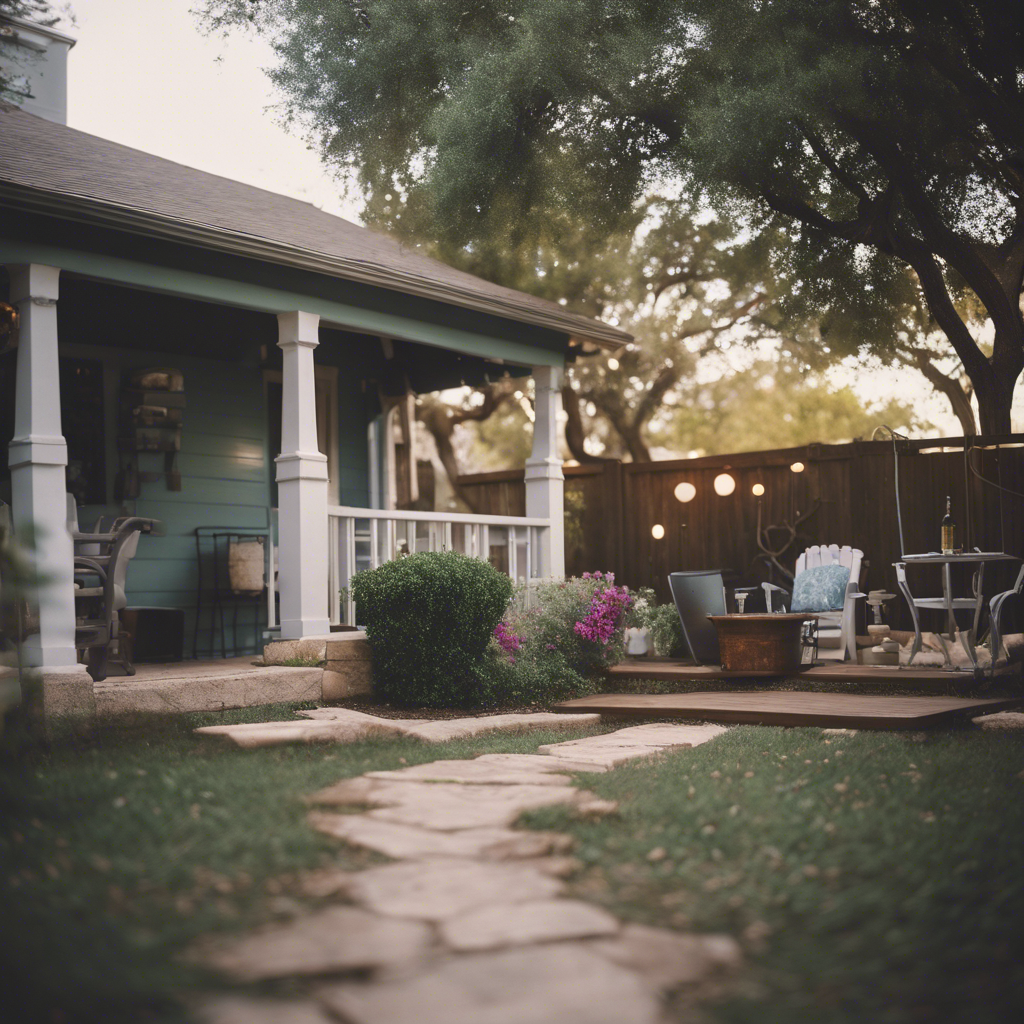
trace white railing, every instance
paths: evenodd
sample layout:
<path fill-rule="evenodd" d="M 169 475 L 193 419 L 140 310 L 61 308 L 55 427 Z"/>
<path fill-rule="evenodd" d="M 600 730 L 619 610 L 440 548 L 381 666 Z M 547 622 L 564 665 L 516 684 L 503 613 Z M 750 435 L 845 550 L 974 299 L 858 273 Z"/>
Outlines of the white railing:
<path fill-rule="evenodd" d="M 535 579 L 541 575 L 541 537 L 550 526 L 547 519 L 455 513 L 368 509 L 330 505 L 328 546 L 329 568 L 329 616 L 332 624 L 355 624 L 355 608 L 351 596 L 351 580 L 357 571 L 376 568 L 385 562 L 417 552 L 453 550 L 489 561 L 514 579 Z"/>

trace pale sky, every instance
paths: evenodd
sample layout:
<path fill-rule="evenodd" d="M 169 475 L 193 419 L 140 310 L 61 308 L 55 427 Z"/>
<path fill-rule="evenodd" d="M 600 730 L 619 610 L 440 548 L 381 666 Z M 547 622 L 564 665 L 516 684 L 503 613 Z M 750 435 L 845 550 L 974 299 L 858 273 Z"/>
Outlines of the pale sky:
<path fill-rule="evenodd" d="M 197 0 L 71 0 L 77 24 L 60 26 L 79 41 L 69 55 L 68 117 L 70 126 L 180 163 L 313 203 L 326 211 L 356 220 L 359 202 L 344 198 L 343 189 L 323 168 L 316 154 L 277 125 L 272 107 L 277 99 L 262 69 L 275 59 L 267 43 L 235 32 L 229 39 L 203 36 L 189 7 Z M 906 370 L 900 374 L 859 366 L 837 368 L 832 375 L 837 384 L 849 384 L 867 401 L 895 396 L 914 402 L 944 435 L 961 433 L 945 399 L 937 395 L 916 371 Z M 1024 385 L 1017 385 L 1013 426 L 1024 430 Z"/>
<path fill-rule="evenodd" d="M 79 41 L 69 54 L 68 121 L 72 127 L 193 167 L 307 201 L 329 212 L 355 219 L 358 204 L 344 202 L 342 191 L 303 142 L 279 129 L 269 108 L 275 100 L 268 80 L 261 69 L 274 61 L 269 45 L 257 38 L 235 34 L 229 39 L 203 36 L 190 9 L 196 0 L 71 0 L 77 24 L 60 26 Z"/>

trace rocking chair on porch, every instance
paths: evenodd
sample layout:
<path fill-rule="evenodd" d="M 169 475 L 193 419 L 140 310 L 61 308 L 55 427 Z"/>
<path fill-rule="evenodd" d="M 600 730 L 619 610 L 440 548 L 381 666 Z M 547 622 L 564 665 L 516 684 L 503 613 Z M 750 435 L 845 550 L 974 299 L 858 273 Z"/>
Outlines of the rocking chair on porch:
<path fill-rule="evenodd" d="M 74 560 L 76 613 L 77 619 L 75 643 L 77 650 L 87 651 L 87 670 L 96 682 L 105 680 L 113 647 L 117 648 L 117 658 L 130 676 L 135 672 L 127 646 L 129 638 L 120 628 L 120 613 L 126 606 L 126 580 L 128 563 L 136 551 L 140 534 L 158 532 L 161 526 L 158 521 L 136 517 L 125 517 L 114 520 L 108 531 L 91 533 L 72 532 L 76 550 Z"/>

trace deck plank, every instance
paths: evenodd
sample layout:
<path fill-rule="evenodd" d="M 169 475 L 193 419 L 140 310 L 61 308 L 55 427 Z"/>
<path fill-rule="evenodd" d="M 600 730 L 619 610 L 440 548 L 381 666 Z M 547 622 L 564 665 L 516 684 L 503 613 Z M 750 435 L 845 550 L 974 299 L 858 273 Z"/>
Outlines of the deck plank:
<path fill-rule="evenodd" d="M 946 683 L 972 679 L 972 672 L 957 672 L 931 667 L 866 666 L 847 662 L 834 662 L 805 667 L 791 678 L 812 681 L 875 682 L 898 682 L 902 684 L 931 683 Z M 691 681 L 772 678 L 781 678 L 776 674 L 741 671 L 731 672 L 722 669 L 718 666 L 698 665 L 688 661 L 663 658 L 629 658 L 605 671 L 611 679 L 645 679 Z M 1020 665 L 1011 665 L 997 671 L 997 675 L 1014 675 L 1020 672 Z"/>
<path fill-rule="evenodd" d="M 944 696 L 885 696 L 786 691 L 746 692 L 666 694 L 601 694 L 558 703 L 552 706 L 553 711 L 564 713 L 595 712 L 612 716 L 698 720 L 747 724 L 840 727 L 864 729 L 917 729 L 954 724 L 958 719 L 1022 706 L 1024 698 L 963 698 Z"/>

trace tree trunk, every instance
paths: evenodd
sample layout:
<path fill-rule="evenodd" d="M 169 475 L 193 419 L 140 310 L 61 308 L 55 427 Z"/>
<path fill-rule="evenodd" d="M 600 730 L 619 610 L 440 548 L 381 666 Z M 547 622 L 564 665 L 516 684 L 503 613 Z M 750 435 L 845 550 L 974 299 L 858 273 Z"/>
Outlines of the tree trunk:
<path fill-rule="evenodd" d="M 975 381 L 975 393 L 978 399 L 980 427 L 982 435 L 1003 435 L 1011 433 L 1011 410 L 1015 380 L 1011 379 L 1007 381 L 998 377 L 993 380 L 984 382 L 981 386 Z"/>
<path fill-rule="evenodd" d="M 988 362 L 989 373 L 976 375 L 983 380 L 972 378 L 978 403 L 981 434 L 1011 434 L 1011 409 L 1015 386 L 1024 368 L 1024 326 L 1015 324 L 1011 330 L 997 330 L 993 342 L 993 356 Z"/>

